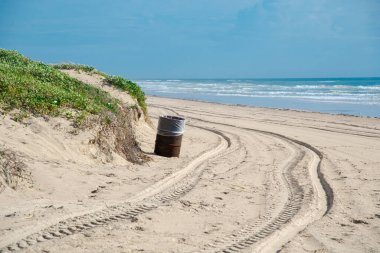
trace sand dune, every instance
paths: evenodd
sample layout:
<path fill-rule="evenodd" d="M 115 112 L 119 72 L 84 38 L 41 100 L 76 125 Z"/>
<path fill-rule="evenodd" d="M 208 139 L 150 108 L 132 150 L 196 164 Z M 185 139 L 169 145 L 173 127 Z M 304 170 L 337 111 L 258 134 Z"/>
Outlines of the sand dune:
<path fill-rule="evenodd" d="M 144 165 L 136 165 L 119 160 L 103 164 L 90 155 L 85 133 L 71 138 L 64 123 L 54 129 L 56 122 L 35 119 L 28 128 L 5 118 L 1 126 L 1 142 L 24 153 L 34 180 L 32 188 L 24 187 L 17 191 L 6 189 L 0 195 L 0 217 L 0 248 L 4 251 L 47 252 L 279 252 L 380 252 L 379 170 L 380 160 L 380 120 L 376 119 L 271 109 L 232 106 L 150 97 L 149 102 L 150 113 L 154 126 L 162 113 L 186 116 L 187 124 L 180 158 L 165 158 L 152 155 L 156 130 L 143 122 L 138 122 L 136 135 L 145 152 L 150 153 L 153 160 Z"/>

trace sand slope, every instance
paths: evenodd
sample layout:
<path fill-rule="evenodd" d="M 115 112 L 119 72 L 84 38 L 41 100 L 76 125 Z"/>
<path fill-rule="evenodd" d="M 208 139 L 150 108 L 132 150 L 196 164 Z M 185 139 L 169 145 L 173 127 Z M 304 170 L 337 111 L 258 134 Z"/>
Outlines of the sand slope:
<path fill-rule="evenodd" d="M 281 110 L 241 107 L 149 97 L 150 113 L 154 126 L 160 114 L 180 114 L 188 119 L 180 158 L 165 158 L 152 155 L 153 160 L 145 165 L 134 165 L 119 159 L 105 165 L 90 155 L 85 132 L 76 137 L 68 134 L 69 128 L 63 121 L 58 128 L 54 120 L 46 122 L 42 119 L 34 119 L 31 125 L 26 127 L 4 117 L 1 126 L 1 142 L 23 154 L 34 179 L 32 188 L 22 188 L 17 191 L 6 189 L 0 195 L 0 203 L 7 208 L 0 208 L 0 249 L 7 251 L 21 250 L 27 252 L 213 252 L 332 252 L 380 252 L 379 204 L 380 120 L 374 119 Z M 136 122 L 137 136 L 145 152 L 152 153 L 156 131 L 143 122 Z"/>

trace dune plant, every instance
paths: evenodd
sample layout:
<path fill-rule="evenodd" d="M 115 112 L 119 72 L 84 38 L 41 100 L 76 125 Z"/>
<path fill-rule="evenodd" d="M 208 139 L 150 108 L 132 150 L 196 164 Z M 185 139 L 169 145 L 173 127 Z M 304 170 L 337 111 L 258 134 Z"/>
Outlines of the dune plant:
<path fill-rule="evenodd" d="M 123 107 L 120 101 L 112 97 L 105 91 L 71 77 L 58 69 L 63 68 L 72 68 L 72 65 L 51 66 L 41 62 L 33 61 L 14 51 L 0 49 L 0 111 L 7 112 L 14 110 L 13 120 L 22 122 L 27 115 L 44 116 L 58 116 L 65 117 L 73 122 L 76 127 L 87 126 L 91 127 L 97 125 L 96 137 L 89 141 L 97 146 L 109 162 L 113 159 L 112 152 L 116 152 L 129 161 L 136 163 L 142 163 L 148 159 L 139 147 L 134 137 L 132 126 L 132 116 L 130 108 Z M 127 91 L 133 96 L 140 97 L 136 100 L 145 102 L 145 96 L 137 85 L 121 78 L 116 78 L 101 74 L 109 80 L 110 84 Z M 79 68 L 84 71 L 96 71 L 94 68 L 82 65 L 75 65 L 75 68 Z"/>
<path fill-rule="evenodd" d="M 147 116 L 147 109 L 146 98 L 145 94 L 139 85 L 123 77 L 119 76 L 114 76 L 108 75 L 102 72 L 91 66 L 84 65 L 80 64 L 68 63 L 63 63 L 61 64 L 57 64 L 53 65 L 54 68 L 59 69 L 71 69 L 79 71 L 84 71 L 86 72 L 99 74 L 105 78 L 108 84 L 126 92 L 136 99 L 139 105 L 142 109 L 145 115 Z"/>
<path fill-rule="evenodd" d="M 87 72 L 92 72 L 101 73 L 98 71 L 93 67 L 87 65 L 71 63 L 62 63 L 60 64 L 53 64 L 52 66 L 57 69 L 70 69 L 81 70 Z M 104 74 L 103 72 L 102 74 Z"/>
<path fill-rule="evenodd" d="M 0 49 L 0 105 L 3 110 L 8 111 L 14 109 L 18 109 L 29 112 L 36 115 L 51 115 L 55 116 L 62 115 L 69 115 L 72 117 L 83 117 L 83 115 L 98 114 L 104 111 L 118 112 L 120 105 L 120 101 L 112 97 L 107 93 L 97 88 L 73 78 L 62 72 L 44 63 L 30 60 L 19 53 L 15 51 Z"/>

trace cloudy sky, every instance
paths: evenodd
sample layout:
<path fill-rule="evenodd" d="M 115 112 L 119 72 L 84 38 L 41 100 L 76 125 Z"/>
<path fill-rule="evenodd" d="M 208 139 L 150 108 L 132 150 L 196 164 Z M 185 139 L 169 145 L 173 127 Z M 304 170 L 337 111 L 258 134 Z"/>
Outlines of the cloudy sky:
<path fill-rule="evenodd" d="M 89 64 L 112 74 L 123 75 L 131 79 L 156 78 L 222 78 L 339 77 L 380 76 L 380 0 L 164 0 L 94 0 L 90 1 L 78 0 L 0 0 L 0 48 L 16 49 L 31 58 L 51 63 L 70 62 Z"/>

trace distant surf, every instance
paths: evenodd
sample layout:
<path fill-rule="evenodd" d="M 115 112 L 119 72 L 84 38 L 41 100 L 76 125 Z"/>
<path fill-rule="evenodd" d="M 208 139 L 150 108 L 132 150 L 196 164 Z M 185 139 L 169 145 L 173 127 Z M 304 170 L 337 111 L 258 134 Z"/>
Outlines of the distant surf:
<path fill-rule="evenodd" d="M 298 78 L 296 79 L 186 79 L 180 80 L 176 79 L 150 80 L 135 80 L 143 89 L 147 95 L 206 101 L 230 104 L 236 104 L 252 106 L 293 109 L 304 110 L 342 114 L 347 114 L 376 117 L 380 117 L 380 78 L 314 78 L 302 79 Z"/>

